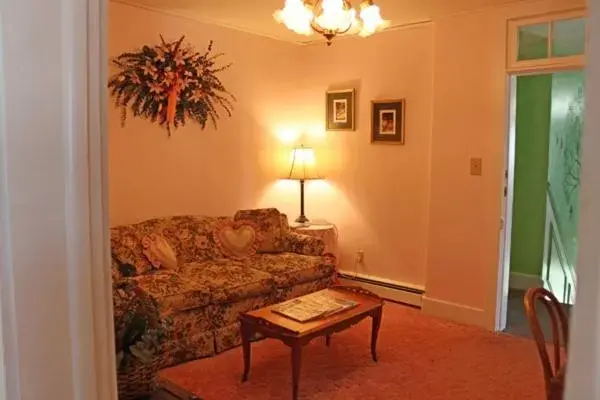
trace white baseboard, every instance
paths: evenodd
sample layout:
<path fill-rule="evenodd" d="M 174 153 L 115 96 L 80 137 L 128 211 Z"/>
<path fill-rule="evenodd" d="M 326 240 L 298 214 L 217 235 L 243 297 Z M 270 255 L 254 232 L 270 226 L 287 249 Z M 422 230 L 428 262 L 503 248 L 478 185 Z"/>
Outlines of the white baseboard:
<path fill-rule="evenodd" d="M 474 308 L 466 305 L 430 298 L 425 295 L 423 298 L 423 304 L 422 309 L 425 314 L 440 318 L 441 318 L 468 325 L 475 325 L 489 329 L 486 319 L 485 313 L 483 309 Z"/>
<path fill-rule="evenodd" d="M 543 281 L 540 276 L 524 274 L 520 273 L 512 272 L 510 274 L 510 280 L 509 287 L 513 289 L 526 290 L 533 287 L 543 287 Z"/>
<path fill-rule="evenodd" d="M 424 288 L 415 285 L 407 284 L 387 279 L 364 274 L 357 274 L 353 272 L 339 271 L 340 275 L 339 280 L 341 284 L 357 285 L 369 290 L 382 298 L 393 301 L 421 308 Z"/>

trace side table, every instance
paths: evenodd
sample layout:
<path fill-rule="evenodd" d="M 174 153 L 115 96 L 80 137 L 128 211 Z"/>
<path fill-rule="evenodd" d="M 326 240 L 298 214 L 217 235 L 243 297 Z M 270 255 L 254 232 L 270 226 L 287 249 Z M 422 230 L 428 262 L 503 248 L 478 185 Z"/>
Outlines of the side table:
<path fill-rule="evenodd" d="M 296 225 L 291 225 L 292 231 L 302 234 L 322 238 L 325 244 L 325 253 L 332 253 L 336 258 L 336 264 L 339 264 L 338 243 L 338 234 L 337 227 L 333 224 L 325 224 Z"/>

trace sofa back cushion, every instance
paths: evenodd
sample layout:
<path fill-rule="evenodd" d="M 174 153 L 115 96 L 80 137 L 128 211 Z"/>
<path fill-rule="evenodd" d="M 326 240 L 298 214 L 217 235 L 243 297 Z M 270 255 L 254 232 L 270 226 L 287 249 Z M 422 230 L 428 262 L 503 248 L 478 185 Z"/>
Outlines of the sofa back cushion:
<path fill-rule="evenodd" d="M 234 217 L 235 222 L 244 220 L 254 223 L 257 227 L 260 239 L 257 251 L 259 253 L 279 253 L 284 252 L 286 248 L 285 239 L 289 231 L 289 227 L 286 215 L 281 213 L 275 208 L 264 208 L 266 209 L 243 210 L 238 211 Z"/>
<path fill-rule="evenodd" d="M 163 227 L 162 232 L 166 239 L 170 242 L 177 254 L 180 265 L 193 262 L 200 262 L 208 260 L 216 260 L 224 258 L 213 237 L 213 232 L 215 228 L 227 221 L 232 221 L 230 217 L 179 216 L 178 216 L 170 218 L 169 224 Z"/>
<path fill-rule="evenodd" d="M 144 253 L 143 239 L 155 234 L 161 234 L 176 254 L 178 266 L 187 263 L 224 258 L 214 241 L 212 233 L 217 226 L 227 220 L 231 221 L 231 218 L 225 217 L 179 216 L 153 219 L 134 224 L 111 228 L 111 250 L 113 255 L 119 262 L 135 266 L 137 275 L 145 274 L 153 269 L 152 265 Z"/>

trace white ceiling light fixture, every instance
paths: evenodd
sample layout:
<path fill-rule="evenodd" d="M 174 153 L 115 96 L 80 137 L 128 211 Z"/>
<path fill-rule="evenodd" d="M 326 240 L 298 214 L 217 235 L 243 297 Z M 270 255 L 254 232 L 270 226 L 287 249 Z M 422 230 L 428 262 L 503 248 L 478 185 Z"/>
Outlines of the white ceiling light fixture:
<path fill-rule="evenodd" d="M 388 27 L 390 23 L 381 17 L 380 8 L 371 0 L 365 0 L 360 3 L 358 17 L 356 11 L 349 0 L 285 0 L 284 8 L 275 12 L 274 16 L 277 21 L 284 24 L 287 28 L 299 34 L 308 36 L 315 32 L 324 36 L 329 46 L 336 36 L 344 34 L 357 34 L 363 37 L 367 37 Z"/>

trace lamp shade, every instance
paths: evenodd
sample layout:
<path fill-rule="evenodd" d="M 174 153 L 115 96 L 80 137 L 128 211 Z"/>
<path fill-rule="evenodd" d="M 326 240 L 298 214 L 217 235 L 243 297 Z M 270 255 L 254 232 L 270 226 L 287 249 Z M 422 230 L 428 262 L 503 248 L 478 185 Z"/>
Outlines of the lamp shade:
<path fill-rule="evenodd" d="M 307 180 L 322 179 L 317 170 L 314 150 L 309 147 L 300 146 L 292 149 L 290 160 L 290 168 L 288 176 L 285 178 L 293 180 Z"/>

